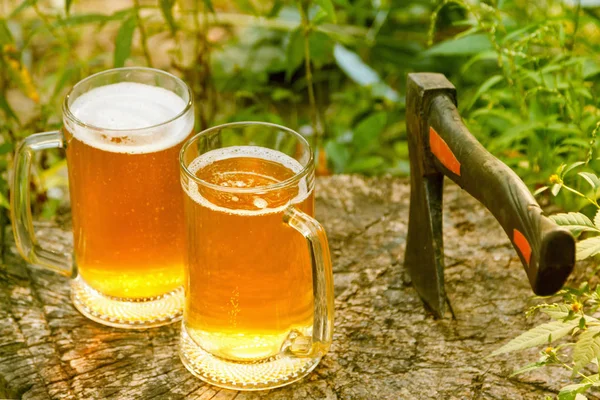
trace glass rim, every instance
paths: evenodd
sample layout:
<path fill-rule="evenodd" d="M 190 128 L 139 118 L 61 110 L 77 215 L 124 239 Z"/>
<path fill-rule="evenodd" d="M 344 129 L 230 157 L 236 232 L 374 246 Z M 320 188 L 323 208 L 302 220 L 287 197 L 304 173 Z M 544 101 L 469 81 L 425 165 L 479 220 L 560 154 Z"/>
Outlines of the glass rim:
<path fill-rule="evenodd" d="M 290 128 L 281 125 L 268 122 L 256 121 L 240 121 L 229 123 L 221 124 L 204 130 L 194 135 L 185 142 L 180 151 L 179 158 L 180 167 L 187 177 L 196 183 L 217 191 L 229 193 L 251 194 L 253 193 L 269 191 L 286 188 L 298 182 L 307 175 L 313 166 L 314 160 L 313 150 L 307 140 L 299 133 Z M 235 128 L 253 125 L 260 125 L 272 129 L 274 128 L 288 133 L 297 138 L 306 148 L 309 154 L 309 158 L 306 165 L 302 165 L 302 169 L 296 173 L 291 177 L 276 183 L 248 188 L 226 187 L 211 183 L 200 178 L 190 171 L 184 161 L 184 156 L 188 148 L 201 137 L 215 131 L 221 130 L 225 128 Z"/>
<path fill-rule="evenodd" d="M 193 105 L 193 94 L 191 88 L 183 80 L 168 72 L 159 69 L 146 67 L 123 67 L 119 68 L 113 68 L 95 73 L 79 81 L 72 87 L 64 98 L 62 107 L 63 111 L 63 115 L 71 121 L 82 127 L 94 130 L 108 132 L 141 132 L 163 126 L 175 121 L 187 114 Z M 137 71 L 150 72 L 173 79 L 176 83 L 184 88 L 188 94 L 188 100 L 183 110 L 174 116 L 160 123 L 140 128 L 120 129 L 106 128 L 86 123 L 77 118 L 71 111 L 68 102 L 76 88 L 85 83 L 104 75 L 120 71 Z"/>

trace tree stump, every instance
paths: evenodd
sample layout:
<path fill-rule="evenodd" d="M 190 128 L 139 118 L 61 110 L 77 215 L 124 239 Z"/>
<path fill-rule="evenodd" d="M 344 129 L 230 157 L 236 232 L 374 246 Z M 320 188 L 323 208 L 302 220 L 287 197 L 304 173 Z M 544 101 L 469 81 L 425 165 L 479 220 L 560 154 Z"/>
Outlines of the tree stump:
<path fill-rule="evenodd" d="M 23 263 L 12 244 L 5 264 L 0 267 L 0 398 L 57 399 L 262 399 L 543 399 L 545 395 L 554 395 L 568 377 L 559 371 L 546 369 L 516 378 L 507 378 L 513 369 L 535 359 L 537 351 L 492 359 L 483 358 L 504 343 L 530 327 L 533 322 L 525 320 L 524 311 L 531 303 L 532 293 L 519 260 L 503 231 L 488 211 L 454 185 L 447 185 L 445 192 L 444 231 L 446 266 L 446 287 L 455 317 L 436 320 L 427 312 L 408 280 L 403 261 L 408 220 L 409 184 L 406 180 L 389 178 L 367 178 L 344 175 L 317 179 L 317 217 L 327 229 L 332 251 L 335 281 L 335 330 L 333 346 L 316 370 L 302 381 L 283 388 L 261 392 L 238 392 L 211 387 L 193 376 L 182 366 L 177 354 L 179 324 L 141 331 L 118 330 L 97 324 L 80 315 L 70 303 L 68 279 Z M 39 239 L 58 247 L 71 248 L 70 223 L 68 217 L 61 223 L 39 223 L 37 228 Z"/>

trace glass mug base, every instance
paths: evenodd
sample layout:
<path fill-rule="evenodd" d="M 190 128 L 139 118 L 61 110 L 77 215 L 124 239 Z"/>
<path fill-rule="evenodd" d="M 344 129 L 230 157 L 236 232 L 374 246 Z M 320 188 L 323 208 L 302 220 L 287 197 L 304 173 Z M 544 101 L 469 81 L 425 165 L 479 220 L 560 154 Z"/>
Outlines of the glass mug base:
<path fill-rule="evenodd" d="M 73 303 L 76 309 L 85 316 L 94 321 L 104 325 L 120 328 L 131 329 L 144 329 L 166 325 L 181 320 L 184 303 L 184 294 L 183 287 L 178 288 L 164 295 L 152 298 L 133 301 L 125 299 L 118 299 L 104 295 L 91 287 L 79 276 L 71 281 L 71 295 Z"/>
<path fill-rule="evenodd" d="M 272 389 L 290 384 L 301 379 L 311 372 L 319 363 L 321 356 L 313 358 L 295 358 L 278 356 L 269 358 L 263 361 L 248 363 L 234 362 L 217 357 L 204 350 L 191 338 L 183 323 L 180 342 L 180 358 L 187 369 L 194 375 L 202 380 L 215 386 L 229 389 L 246 391 Z"/>

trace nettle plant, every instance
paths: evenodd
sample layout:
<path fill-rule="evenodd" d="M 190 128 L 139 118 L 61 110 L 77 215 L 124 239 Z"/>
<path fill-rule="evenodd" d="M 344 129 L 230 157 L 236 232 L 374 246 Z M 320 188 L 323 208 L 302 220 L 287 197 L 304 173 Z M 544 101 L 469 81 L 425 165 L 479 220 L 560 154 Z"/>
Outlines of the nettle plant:
<path fill-rule="evenodd" d="M 430 42 L 434 42 L 440 10 L 459 8 L 463 13 L 463 18 L 453 21 L 458 32 L 452 39 L 437 43 L 427 50 L 426 54 L 458 64 L 451 79 L 459 89 L 459 109 L 471 131 L 489 151 L 498 156 L 521 176 L 528 185 L 538 185 L 557 165 L 584 159 L 588 148 L 590 134 L 600 117 L 597 87 L 600 82 L 600 65 L 598 57 L 600 28 L 600 1 L 560 0 L 529 1 L 511 0 L 474 1 L 470 0 L 442 0 L 432 15 Z"/>
<path fill-rule="evenodd" d="M 557 299 L 554 303 L 545 302 L 528 309 L 527 316 L 542 312 L 550 317 L 551 321 L 543 323 L 520 335 L 492 353 L 491 356 L 542 346 L 539 359 L 515 370 L 511 376 L 522 374 L 546 366 L 560 367 L 570 371 L 573 382 L 559 390 L 558 400 L 584 400 L 588 398 L 583 394 L 600 387 L 600 375 L 598 371 L 600 360 L 600 285 L 584 282 L 577 288 L 565 288 L 549 299 Z M 591 157 L 591 151 L 586 162 L 578 162 L 568 165 L 562 164 L 550 178 L 550 185 L 538 189 L 536 195 L 548 190 L 556 197 L 563 190 L 575 195 L 592 208 L 591 217 L 581 212 L 560 213 L 550 216 L 556 223 L 568 229 L 578 238 L 576 256 L 577 260 L 584 260 L 600 254 L 600 205 L 597 199 L 600 188 L 600 178 L 588 168 Z M 577 178 L 586 182 L 589 187 L 588 191 L 580 191 L 564 181 L 577 172 Z M 569 339 L 557 345 L 552 345 L 564 337 Z M 600 129 L 599 123 L 595 132 Z M 595 267 L 594 274 L 599 270 Z"/>

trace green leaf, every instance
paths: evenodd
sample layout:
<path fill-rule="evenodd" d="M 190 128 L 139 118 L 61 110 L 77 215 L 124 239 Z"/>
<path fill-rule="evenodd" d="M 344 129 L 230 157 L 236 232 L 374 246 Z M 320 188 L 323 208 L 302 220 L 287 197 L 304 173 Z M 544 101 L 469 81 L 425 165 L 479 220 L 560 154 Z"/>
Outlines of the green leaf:
<path fill-rule="evenodd" d="M 482 94 L 486 92 L 495 85 L 505 79 L 502 75 L 494 75 L 485 81 L 478 89 L 471 99 L 468 104 L 464 109 L 465 111 L 470 110 Z"/>
<path fill-rule="evenodd" d="M 430 56 L 448 56 L 469 55 L 476 54 L 490 50 L 492 46 L 486 34 L 475 34 L 445 41 L 435 45 L 423 52 L 423 55 Z"/>
<path fill-rule="evenodd" d="M 5 194 L 1 192 L 0 193 L 0 207 L 2 207 L 6 209 L 10 209 L 10 204 Z"/>
<path fill-rule="evenodd" d="M 556 224 L 567 228 L 572 234 L 576 236 L 585 231 L 591 231 L 600 232 L 600 229 L 585 215 L 581 213 L 571 212 L 567 213 L 562 213 L 549 216 Z"/>
<path fill-rule="evenodd" d="M 12 109 L 5 96 L 0 96 L 0 109 L 2 109 L 8 119 L 12 119 L 16 121 L 19 121 L 17 116 L 13 110 Z"/>
<path fill-rule="evenodd" d="M 9 43 L 14 43 L 14 39 L 5 19 L 1 18 L 0 19 L 0 45 L 11 44 Z"/>
<path fill-rule="evenodd" d="M 589 238 L 577 242 L 576 253 L 576 259 L 581 260 L 585 259 L 600 253 L 600 235 L 595 237 Z"/>
<path fill-rule="evenodd" d="M 11 142 L 5 142 L 1 144 L 0 145 L 0 155 L 4 155 L 10 153 L 14 148 L 14 144 Z"/>
<path fill-rule="evenodd" d="M 331 0 L 315 0 L 315 3 L 321 7 L 326 13 L 329 19 L 333 22 L 337 22 L 337 19 L 334 6 Z"/>
<path fill-rule="evenodd" d="M 298 28 L 291 32 L 286 50 L 286 80 L 290 80 L 293 74 L 296 70 L 301 64 L 304 59 L 304 32 L 302 27 L 298 27 Z"/>
<path fill-rule="evenodd" d="M 553 319 L 558 320 L 563 320 L 571 315 L 571 310 L 569 306 L 565 304 L 554 304 L 550 305 L 547 305 L 539 310 L 544 313 Z M 586 322 L 598 322 L 598 319 L 585 314 L 582 318 L 584 318 Z M 578 318 L 574 314 L 571 319 Z"/>
<path fill-rule="evenodd" d="M 494 351 L 490 356 L 495 356 L 497 355 L 533 347 L 554 341 L 567 335 L 578 325 L 577 319 L 565 322 L 561 321 L 554 321 L 537 326 L 513 339 L 505 345 Z"/>
<path fill-rule="evenodd" d="M 533 362 L 522 367 L 517 369 L 518 370 L 513 371 L 509 377 L 513 377 L 517 375 L 521 374 L 537 369 L 546 365 L 546 363 L 544 362 Z"/>
<path fill-rule="evenodd" d="M 86 24 L 97 23 L 101 22 L 102 23 L 106 22 L 110 17 L 110 15 L 91 13 L 87 14 L 83 14 L 71 15 L 64 19 L 57 21 L 56 24 L 58 26 L 74 26 Z"/>
<path fill-rule="evenodd" d="M 368 153 L 378 147 L 380 135 L 385 127 L 387 122 L 387 114 L 384 112 L 379 112 L 368 115 L 369 116 L 361 120 L 355 128 L 353 132 L 353 146 L 356 150 L 358 154 L 363 154 Z"/>
<path fill-rule="evenodd" d="M 579 172 L 578 175 L 585 179 L 592 187 L 594 191 L 600 188 L 600 180 L 595 174 L 587 172 Z"/>
<path fill-rule="evenodd" d="M 396 102 L 399 101 L 399 97 L 396 91 L 384 83 L 376 71 L 366 64 L 356 53 L 349 50 L 340 44 L 336 44 L 334 48 L 334 57 L 336 62 L 342 71 L 346 74 L 356 83 L 362 86 L 371 87 L 375 87 L 381 85 L 385 88 L 383 96 L 389 100 Z"/>
<path fill-rule="evenodd" d="M 212 0 L 203 0 L 204 5 L 209 11 L 213 13 L 215 12 L 214 9 L 212 2 Z"/>
<path fill-rule="evenodd" d="M 566 167 L 563 172 L 561 176 L 561 178 L 565 176 L 567 173 L 576 168 L 580 166 L 585 164 L 586 163 L 581 161 L 579 162 L 575 162 Z"/>
<path fill-rule="evenodd" d="M 383 165 L 386 161 L 380 156 L 367 156 L 369 157 L 360 158 L 354 161 L 347 167 L 346 172 L 353 173 L 368 173 L 372 172 L 377 168 Z"/>
<path fill-rule="evenodd" d="M 285 3 L 281 0 L 274 0 L 271 8 L 268 13 L 266 13 L 265 17 L 269 19 L 277 17 L 279 14 Z"/>
<path fill-rule="evenodd" d="M 473 55 L 471 59 L 464 64 L 461 69 L 461 73 L 466 76 L 467 71 L 475 64 L 480 61 L 497 61 L 498 57 L 496 52 L 492 50 L 493 51 L 488 51 L 480 53 Z"/>
<path fill-rule="evenodd" d="M 65 13 L 68 15 L 70 13 L 70 9 L 72 5 L 73 0 L 65 0 Z"/>
<path fill-rule="evenodd" d="M 592 327 L 580 334 L 573 350 L 573 363 L 574 361 L 573 373 L 576 373 L 583 368 L 590 364 L 592 360 L 600 356 L 600 327 Z"/>
<path fill-rule="evenodd" d="M 565 304 L 554 304 L 543 307 L 539 310 L 556 320 L 561 320 L 569 316 L 570 312 L 570 307 Z"/>
<path fill-rule="evenodd" d="M 574 384 L 563 387 L 560 391 L 558 395 L 558 400 L 576 400 L 577 395 L 584 392 L 588 390 L 592 385 L 591 383 L 582 383 L 578 384 Z"/>
<path fill-rule="evenodd" d="M 587 80 L 591 78 L 600 73 L 600 64 L 598 64 L 595 60 L 591 59 L 586 59 L 583 64 L 583 78 Z"/>
<path fill-rule="evenodd" d="M 105 14 L 91 13 L 71 15 L 64 19 L 60 19 L 52 23 L 55 26 L 75 26 L 95 23 L 104 24 L 110 21 L 116 21 L 123 20 L 127 17 L 133 14 L 134 8 L 127 8 L 116 11 L 112 14 Z"/>
<path fill-rule="evenodd" d="M 557 196 L 560 191 L 562 187 L 562 184 L 557 183 L 553 185 L 551 189 L 551 194 L 552 192 L 553 196 Z"/>
<path fill-rule="evenodd" d="M 62 73 L 58 79 L 53 92 L 53 97 L 58 95 L 68 82 L 69 82 L 76 76 L 79 71 L 79 66 L 75 65 L 77 66 L 68 67 L 64 69 Z"/>
<path fill-rule="evenodd" d="M 317 31 L 312 31 L 309 37 L 309 44 L 311 63 L 318 69 L 319 69 L 329 64 L 333 61 L 333 50 L 334 42 L 327 34 Z"/>
<path fill-rule="evenodd" d="M 350 158 L 350 152 L 347 146 L 341 143 L 332 140 L 327 142 L 325 146 L 325 150 L 328 158 L 332 163 L 334 168 L 334 173 L 340 173 L 344 172 Z"/>
<path fill-rule="evenodd" d="M 8 18 L 11 19 L 15 17 L 21 12 L 28 7 L 35 5 L 37 2 L 37 0 L 25 0 L 19 4 L 19 6 L 14 9 L 10 14 Z"/>
<path fill-rule="evenodd" d="M 131 15 L 125 20 L 119 29 L 115 40 L 114 63 L 114 68 L 123 67 L 126 59 L 129 58 L 131 51 L 131 47 L 133 35 L 137 25 L 136 23 L 137 21 L 134 15 Z"/>
<path fill-rule="evenodd" d="M 175 35 L 177 29 L 177 25 L 173 16 L 173 9 L 176 0 L 159 0 L 161 11 L 165 20 L 169 26 L 172 34 Z"/>
<path fill-rule="evenodd" d="M 369 86 L 381 81 L 381 79 L 375 70 L 363 62 L 361 58 L 355 53 L 349 50 L 340 44 L 336 44 L 334 48 L 334 56 L 338 65 L 353 81 L 363 86 Z"/>
<path fill-rule="evenodd" d="M 250 13 L 257 16 L 257 12 L 254 6 L 250 0 L 235 0 L 235 2 L 239 9 L 244 12 Z"/>
<path fill-rule="evenodd" d="M 279 102 L 288 100 L 291 101 L 295 101 L 296 96 L 293 91 L 292 91 L 288 89 L 277 87 L 271 93 L 271 97 L 273 101 Z"/>
<path fill-rule="evenodd" d="M 508 129 L 500 136 L 492 141 L 491 144 L 497 149 L 505 150 L 511 146 L 515 142 L 534 135 L 537 129 L 544 129 L 545 124 L 539 121 L 531 121 L 533 122 L 522 123 L 515 125 Z"/>

